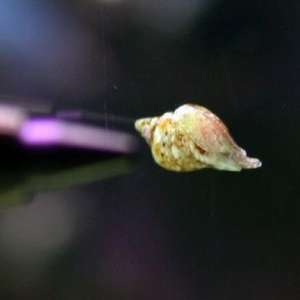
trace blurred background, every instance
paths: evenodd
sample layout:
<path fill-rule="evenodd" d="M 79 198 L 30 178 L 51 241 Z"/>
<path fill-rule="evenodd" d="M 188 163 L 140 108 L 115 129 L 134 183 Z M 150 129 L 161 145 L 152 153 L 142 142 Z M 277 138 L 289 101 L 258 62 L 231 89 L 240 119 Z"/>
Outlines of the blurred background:
<path fill-rule="evenodd" d="M 185 300 L 189 299 L 222 300 L 298 299 L 300 295 L 300 226 L 299 181 L 300 45 L 300 6 L 297 1 L 169 0 L 42 0 L 0 0 L 0 94 L 43 99 L 58 109 L 93 110 L 105 115 L 107 128 L 114 128 L 113 115 L 128 118 L 126 126 L 134 135 L 133 122 L 136 118 L 161 114 L 185 103 L 195 103 L 205 106 L 221 117 L 240 146 L 246 149 L 249 155 L 261 159 L 264 164 L 261 169 L 233 173 L 208 170 L 184 174 L 168 172 L 155 165 L 147 145 L 143 141 L 136 166 L 130 173 L 62 191 L 35 193 L 31 203 L 0 211 L 0 299 L 96 299 L 119 300 L 128 299 Z"/>

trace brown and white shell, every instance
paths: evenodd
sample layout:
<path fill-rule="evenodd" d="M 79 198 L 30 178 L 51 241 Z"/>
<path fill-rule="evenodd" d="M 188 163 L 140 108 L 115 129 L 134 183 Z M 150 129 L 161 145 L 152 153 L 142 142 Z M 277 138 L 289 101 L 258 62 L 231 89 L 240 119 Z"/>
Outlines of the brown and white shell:
<path fill-rule="evenodd" d="M 135 127 L 145 139 L 151 148 L 153 157 L 157 164 L 166 169 L 179 172 L 192 171 L 204 168 L 214 168 L 219 170 L 238 171 L 245 169 L 251 169 L 260 167 L 261 163 L 258 159 L 247 157 L 246 151 L 239 147 L 234 141 L 224 123 L 215 115 L 206 108 L 193 104 L 185 104 L 176 109 L 174 112 L 168 112 L 159 117 L 153 117 L 138 119 L 135 123 Z"/>

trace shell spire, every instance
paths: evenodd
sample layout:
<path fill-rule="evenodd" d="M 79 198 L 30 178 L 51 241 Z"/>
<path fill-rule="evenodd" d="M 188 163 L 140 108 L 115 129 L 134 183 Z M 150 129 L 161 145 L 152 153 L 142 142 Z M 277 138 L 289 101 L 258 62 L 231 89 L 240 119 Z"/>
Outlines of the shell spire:
<path fill-rule="evenodd" d="M 180 172 L 188 171 L 192 171 L 204 168 L 214 168 L 219 170 L 238 171 L 245 169 L 250 169 L 259 168 L 262 164 L 259 159 L 248 157 L 246 151 L 238 146 L 231 136 L 225 124 L 214 114 L 206 108 L 193 104 L 186 104 L 179 107 L 173 112 L 168 112 L 159 117 L 149 117 L 136 120 L 135 127 L 150 146 L 154 160 L 162 167 L 168 170 Z"/>

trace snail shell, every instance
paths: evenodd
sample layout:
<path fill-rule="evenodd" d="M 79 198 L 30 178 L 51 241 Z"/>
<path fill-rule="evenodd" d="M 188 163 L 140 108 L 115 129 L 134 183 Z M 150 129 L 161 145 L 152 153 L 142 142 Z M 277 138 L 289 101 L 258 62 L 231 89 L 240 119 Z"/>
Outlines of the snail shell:
<path fill-rule="evenodd" d="M 246 151 L 239 147 L 234 141 L 224 123 L 215 115 L 206 108 L 193 104 L 185 104 L 176 109 L 174 112 L 168 112 L 159 117 L 149 117 L 136 120 L 135 127 L 146 141 L 151 148 L 153 157 L 157 164 L 166 169 L 179 172 L 192 171 L 204 168 L 214 168 L 219 170 L 238 171 L 245 169 L 251 169 L 260 167 L 261 163 L 258 159 L 247 157 Z"/>

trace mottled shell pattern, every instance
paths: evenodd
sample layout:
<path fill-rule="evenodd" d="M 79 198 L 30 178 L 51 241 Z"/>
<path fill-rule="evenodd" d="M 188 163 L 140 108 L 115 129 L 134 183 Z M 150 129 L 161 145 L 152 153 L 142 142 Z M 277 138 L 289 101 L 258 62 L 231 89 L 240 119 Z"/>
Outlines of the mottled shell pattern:
<path fill-rule="evenodd" d="M 206 108 L 193 104 L 185 104 L 176 109 L 174 112 L 168 112 L 159 117 L 153 117 L 138 119 L 135 123 L 136 130 L 140 132 L 151 148 L 153 157 L 157 164 L 166 169 L 173 171 L 181 172 L 192 171 L 204 168 L 214 168 L 219 170 L 238 171 L 245 169 L 251 169 L 260 167 L 261 163 L 258 159 L 247 157 L 246 151 L 239 147 L 234 141 L 224 123 L 215 115 Z"/>

